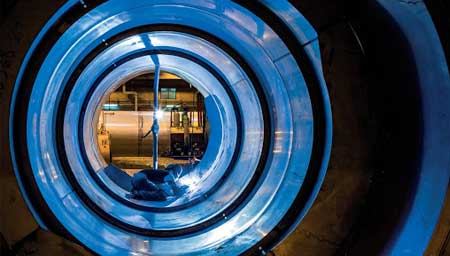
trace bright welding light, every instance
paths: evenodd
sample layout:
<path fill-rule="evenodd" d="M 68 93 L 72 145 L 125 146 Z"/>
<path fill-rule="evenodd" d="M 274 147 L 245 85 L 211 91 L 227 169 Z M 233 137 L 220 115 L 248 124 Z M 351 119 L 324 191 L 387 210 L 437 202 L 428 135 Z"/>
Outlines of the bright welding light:
<path fill-rule="evenodd" d="M 155 114 L 155 115 L 157 119 L 161 119 L 163 117 L 164 113 L 164 111 L 158 110 L 157 110 Z"/>
<path fill-rule="evenodd" d="M 196 191 L 199 185 L 200 179 L 195 175 L 194 175 L 190 174 L 192 175 L 187 175 L 179 179 L 179 184 L 183 186 L 187 186 L 189 191 Z"/>

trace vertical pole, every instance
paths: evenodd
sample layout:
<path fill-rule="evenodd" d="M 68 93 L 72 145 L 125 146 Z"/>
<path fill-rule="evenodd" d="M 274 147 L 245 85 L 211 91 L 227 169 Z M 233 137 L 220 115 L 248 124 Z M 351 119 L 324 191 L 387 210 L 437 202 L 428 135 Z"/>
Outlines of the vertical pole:
<path fill-rule="evenodd" d="M 153 121 L 152 129 L 153 139 L 153 169 L 156 170 L 158 169 L 158 135 L 159 129 L 158 118 L 157 113 L 159 109 L 158 98 L 159 89 L 160 71 L 160 65 L 156 63 L 155 67 L 153 91 L 154 95 L 154 100 Z"/>

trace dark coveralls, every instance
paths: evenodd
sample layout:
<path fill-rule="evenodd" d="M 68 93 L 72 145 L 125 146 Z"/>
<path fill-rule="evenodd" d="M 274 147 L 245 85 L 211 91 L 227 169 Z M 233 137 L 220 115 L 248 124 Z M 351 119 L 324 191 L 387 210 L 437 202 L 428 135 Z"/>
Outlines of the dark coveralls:
<path fill-rule="evenodd" d="M 131 195 L 128 196 L 134 199 L 153 201 L 165 201 L 168 197 L 173 196 L 179 195 L 181 193 L 181 189 L 176 183 L 178 179 L 188 173 L 192 168 L 187 168 L 180 165 L 170 165 L 164 170 L 144 169 L 134 175 L 131 180 L 132 188 Z"/>

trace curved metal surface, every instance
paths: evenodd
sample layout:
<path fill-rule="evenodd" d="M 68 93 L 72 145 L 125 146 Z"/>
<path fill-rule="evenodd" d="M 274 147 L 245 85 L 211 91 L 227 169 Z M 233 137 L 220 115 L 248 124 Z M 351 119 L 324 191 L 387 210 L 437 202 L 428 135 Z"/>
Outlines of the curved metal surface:
<path fill-rule="evenodd" d="M 311 102 L 309 90 L 296 59 L 283 41 L 271 27 L 253 13 L 234 2 L 168 0 L 164 1 L 109 1 L 94 7 L 68 27 L 47 53 L 33 82 L 26 122 L 28 159 L 37 186 L 48 207 L 64 228 L 84 245 L 101 254 L 211 255 L 215 254 L 234 255 L 246 252 L 267 236 L 285 217 L 292 207 L 301 208 L 301 213 L 287 222 L 291 230 L 306 213 L 317 193 L 324 176 L 331 146 L 331 114 L 327 92 L 321 70 L 316 33 L 296 9 L 284 1 L 262 3 L 290 27 L 300 45 L 307 45 L 305 50 L 314 70 L 322 101 Z M 215 100 L 220 119 L 209 116 L 209 120 L 218 120 L 216 126 L 221 128 L 221 140 L 217 140 L 218 154 L 210 153 L 184 182 L 195 187 L 178 202 L 158 204 L 153 202 L 135 203 L 160 208 L 186 203 L 193 199 L 207 195 L 202 201 L 170 212 L 146 211 L 124 205 L 96 183 L 93 175 L 89 172 L 80 150 L 86 153 L 89 163 L 98 171 L 102 166 L 96 154 L 93 126 L 95 111 L 103 94 L 115 88 L 120 82 L 153 70 L 152 53 L 145 56 L 133 56 L 137 52 L 156 51 L 162 70 L 174 73 L 193 83 L 205 95 Z M 110 38 L 144 26 L 161 24 L 194 28 L 223 43 L 217 45 L 191 34 L 166 31 L 129 35 L 123 40 L 110 45 Z M 308 174 L 316 136 L 322 137 L 320 161 L 315 182 L 305 205 L 293 205 Z M 167 55 L 163 51 L 177 51 L 205 62 L 222 77 L 226 84 L 219 83 L 210 71 L 182 56 Z M 323 134 L 315 134 L 315 115 L 323 115 L 324 123 Z M 232 155 L 236 151 L 240 152 L 230 174 L 223 175 Z M 103 182 L 120 197 L 125 193 L 102 175 Z M 18 97 L 22 75 L 27 68 L 28 57 L 23 65 L 17 81 L 14 98 Z M 237 125 L 240 121 L 243 127 L 240 135 L 243 143 L 236 149 Z M 224 86 L 229 87 L 239 107 L 233 108 Z M 59 112 L 64 115 L 63 131 L 56 130 Z M 62 14 L 80 3 L 70 1 L 57 16 Z M 51 20 L 37 40 L 44 40 L 47 28 L 57 21 L 57 17 Z M 82 63 L 95 49 L 101 49 L 89 63 Z M 323 113 L 313 113 L 313 103 L 322 105 Z M 74 128 L 81 123 L 84 137 L 80 139 Z M 222 179 L 223 183 L 210 195 L 206 193 Z M 73 74 L 77 75 L 72 89 L 66 90 Z M 165 230 L 164 237 L 144 230 Z M 11 137 L 24 136 L 11 129 Z M 56 137 L 63 133 L 64 147 Z M 177 229 L 192 230 L 184 232 L 170 232 Z M 64 164 L 62 153 L 66 155 L 68 164 Z M 277 243 L 285 234 L 268 244 Z M 261 103 L 262 97 L 268 109 L 264 109 Z M 192 185 L 194 176 L 201 180 Z M 127 57 L 131 58 L 119 64 L 120 60 Z M 11 117 L 16 105 L 13 100 Z M 82 111 L 88 113 L 83 117 L 79 116 Z M 233 54 L 223 49 L 232 48 Z M 111 219 L 98 211 L 106 212 Z M 64 111 L 59 111 L 60 106 L 65 106 Z M 76 180 L 68 179 L 72 174 Z M 125 223 L 121 227 L 117 221 Z M 88 98 L 90 90 L 94 93 Z"/>
<path fill-rule="evenodd" d="M 450 176 L 450 171 L 448 163 L 450 148 L 450 124 L 448 115 L 450 91 L 450 78 L 444 53 L 439 38 L 424 2 L 410 3 L 403 3 L 399 1 L 390 1 L 378 0 L 377 4 L 386 14 L 404 38 L 404 47 L 409 49 L 412 55 L 412 65 L 416 72 L 421 104 L 422 133 L 419 163 L 417 167 L 417 179 L 413 194 L 409 195 L 409 209 L 402 214 L 402 223 L 398 224 L 394 234 L 384 251 L 387 255 L 415 255 L 424 253 L 430 240 L 444 202 Z"/>
<path fill-rule="evenodd" d="M 74 6 L 78 2 L 75 0 L 70 0 L 59 9 L 49 20 L 41 30 L 33 42 L 25 56 L 21 67 L 18 72 L 14 87 L 15 88 L 19 87 L 22 78 L 26 69 L 25 67 L 29 64 L 30 59 L 32 59 L 34 51 L 38 48 L 41 41 L 52 27 L 70 8 Z M 35 219 L 42 228 L 47 228 L 47 226 L 42 219 L 40 215 L 36 210 L 33 203 L 27 194 L 27 190 L 24 185 L 21 177 L 22 175 L 17 164 L 17 156 L 13 153 L 11 155 L 13 167 L 18 183 L 19 187 L 30 210 Z M 10 116 L 9 129 L 11 132 L 14 128 L 14 108 L 10 108 Z M 18 90 L 14 89 L 13 94 L 11 98 L 11 106 L 15 106 Z M 10 143 L 10 148 L 11 152 L 17 151 L 14 148 L 13 143 Z M 10 132 L 10 138 L 12 135 Z"/>

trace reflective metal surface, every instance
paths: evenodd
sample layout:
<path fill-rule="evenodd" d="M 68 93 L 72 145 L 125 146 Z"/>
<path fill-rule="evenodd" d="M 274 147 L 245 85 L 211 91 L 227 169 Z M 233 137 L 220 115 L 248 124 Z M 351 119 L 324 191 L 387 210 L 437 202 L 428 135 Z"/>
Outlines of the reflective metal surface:
<path fill-rule="evenodd" d="M 314 115 L 308 87 L 296 59 L 277 33 L 255 14 L 231 1 L 187 1 L 183 0 L 131 1 L 112 0 L 96 6 L 70 25 L 47 54 L 34 81 L 27 116 L 27 144 L 30 164 L 38 188 L 50 210 L 65 229 L 83 244 L 99 254 L 124 255 L 237 255 L 252 248 L 274 230 L 293 207 L 301 207 L 301 212 L 290 225 L 294 226 L 304 215 L 314 199 L 325 173 L 331 142 L 331 113 L 327 94 L 320 67 L 317 35 L 308 23 L 291 5 L 284 1 L 262 3 L 287 23 L 301 45 L 307 45 L 305 51 L 313 64 L 324 110 L 324 123 L 323 148 L 317 178 L 306 205 L 294 206 L 308 172 L 314 144 Z M 175 201 L 159 202 L 139 201 L 125 198 L 126 192 L 101 171 L 105 165 L 97 146 L 96 128 L 98 117 L 97 109 L 106 95 L 113 91 L 122 83 L 144 73 L 154 72 L 157 58 L 162 71 L 173 73 L 191 83 L 203 94 L 211 127 L 210 144 L 201 162 L 192 173 L 181 179 L 189 188 L 187 193 Z M 80 3 L 71 0 L 62 10 Z M 161 24 L 165 25 L 152 32 L 152 27 L 142 27 Z M 118 41 L 112 39 L 120 34 Z"/>
<path fill-rule="evenodd" d="M 417 175 L 414 184 L 414 192 L 408 195 L 407 201 L 408 205 L 407 211 L 401 214 L 401 223 L 397 224 L 392 236 L 382 253 L 389 255 L 427 255 L 425 251 L 435 228 L 447 192 L 450 175 L 448 160 L 448 155 L 450 144 L 450 125 L 447 112 L 449 108 L 450 86 L 450 79 L 448 67 L 439 37 L 424 2 L 411 5 L 406 5 L 399 2 L 392 2 L 384 0 L 379 0 L 371 6 L 389 18 L 389 26 L 394 27 L 404 41 L 395 43 L 408 51 L 410 70 L 414 70 L 413 83 L 408 83 L 408 87 L 416 85 L 420 95 L 420 103 L 421 137 L 415 139 L 420 141 L 420 154 L 416 160 L 418 166 L 411 167 L 413 175 Z M 411 76 L 408 72 L 404 76 Z"/>

